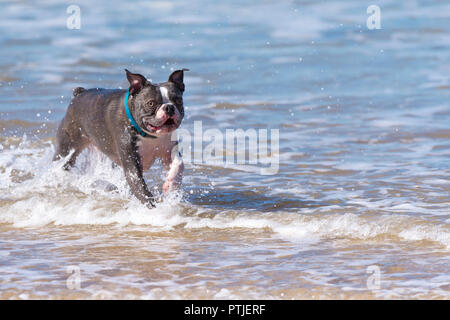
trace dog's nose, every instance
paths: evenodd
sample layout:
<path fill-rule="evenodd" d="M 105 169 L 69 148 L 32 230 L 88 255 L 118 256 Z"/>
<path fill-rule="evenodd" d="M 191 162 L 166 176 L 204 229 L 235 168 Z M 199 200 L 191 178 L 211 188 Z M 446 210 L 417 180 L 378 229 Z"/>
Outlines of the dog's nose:
<path fill-rule="evenodd" d="M 174 115 L 175 111 L 175 107 L 171 104 L 167 104 L 163 106 L 163 109 L 168 116 L 170 117 Z"/>

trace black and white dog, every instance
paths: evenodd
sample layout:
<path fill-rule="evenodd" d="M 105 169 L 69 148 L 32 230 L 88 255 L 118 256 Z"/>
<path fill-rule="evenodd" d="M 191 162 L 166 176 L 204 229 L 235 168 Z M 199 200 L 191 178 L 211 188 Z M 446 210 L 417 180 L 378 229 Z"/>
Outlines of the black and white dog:
<path fill-rule="evenodd" d="M 143 179 L 143 170 L 148 170 L 156 159 L 160 158 L 163 164 L 168 170 L 167 177 L 162 189 L 166 192 L 178 188 L 181 184 L 184 167 L 181 156 L 177 149 L 177 142 L 171 139 L 172 132 L 178 128 L 184 116 L 183 97 L 185 86 L 183 81 L 184 73 L 187 69 L 173 71 L 167 82 L 156 84 L 150 83 L 144 76 L 126 71 L 126 75 L 130 85 L 127 90 L 113 89 L 86 89 L 79 87 L 73 90 L 74 96 L 58 129 L 57 136 L 57 146 L 53 161 L 70 156 L 64 166 L 66 170 L 70 169 L 83 149 L 92 144 L 114 162 L 122 167 L 132 192 L 139 200 L 150 207 L 154 206 L 154 200 Z"/>

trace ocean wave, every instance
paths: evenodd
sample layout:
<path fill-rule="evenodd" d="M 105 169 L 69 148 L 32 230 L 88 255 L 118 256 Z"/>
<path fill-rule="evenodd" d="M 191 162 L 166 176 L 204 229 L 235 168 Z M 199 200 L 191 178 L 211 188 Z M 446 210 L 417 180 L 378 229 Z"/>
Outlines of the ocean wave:
<path fill-rule="evenodd" d="M 62 170 L 63 161 L 51 162 L 54 147 L 50 141 L 32 141 L 25 136 L 18 142 L 5 144 L 0 155 L 0 189 L 3 195 L 0 201 L 0 222 L 10 224 L 17 228 L 30 227 L 40 227 L 51 224 L 56 225 L 114 225 L 119 226 L 136 225 L 165 230 L 181 226 L 188 229 L 205 228 L 221 229 L 240 228 L 267 230 L 278 236 L 295 241 L 314 241 L 325 238 L 344 238 L 361 240 L 391 237 L 409 241 L 432 241 L 450 249 L 450 234 L 447 222 L 430 221 L 420 216 L 414 216 L 397 213 L 399 206 L 393 206 L 393 214 L 364 214 L 364 203 L 357 202 L 361 212 L 346 212 L 346 207 L 331 205 L 320 208 L 300 208 L 295 212 L 278 211 L 274 212 L 266 212 L 247 210 L 217 210 L 213 208 L 196 205 L 185 201 L 182 193 L 174 193 L 165 197 L 159 192 L 158 173 L 154 170 L 150 175 L 156 196 L 160 200 L 154 209 L 150 210 L 141 204 L 130 193 L 121 169 L 112 165 L 111 161 L 95 150 L 87 150 L 81 154 L 76 166 L 69 172 Z M 411 205 L 400 207 L 404 210 L 411 209 Z M 376 210 L 372 205 L 365 209 Z"/>

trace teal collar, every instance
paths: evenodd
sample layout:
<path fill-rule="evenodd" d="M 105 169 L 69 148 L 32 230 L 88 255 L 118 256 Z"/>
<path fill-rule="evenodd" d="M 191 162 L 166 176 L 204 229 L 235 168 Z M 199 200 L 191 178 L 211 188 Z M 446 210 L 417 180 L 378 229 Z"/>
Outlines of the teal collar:
<path fill-rule="evenodd" d="M 124 102 L 125 111 L 127 116 L 129 120 L 132 125 L 142 137 L 145 137 L 158 138 L 154 136 L 146 133 L 141 129 L 134 119 L 129 108 L 128 103 L 129 94 L 129 89 L 127 89 L 127 90 Z"/>

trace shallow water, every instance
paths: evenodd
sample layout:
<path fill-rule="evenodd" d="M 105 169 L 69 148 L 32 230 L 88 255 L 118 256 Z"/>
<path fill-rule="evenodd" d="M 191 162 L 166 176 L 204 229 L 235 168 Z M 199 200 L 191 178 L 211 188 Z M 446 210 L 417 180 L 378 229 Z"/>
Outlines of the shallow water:
<path fill-rule="evenodd" d="M 66 29 L 66 5 L 53 1 L 1 3 L 0 18 L 0 290 L 0 299 L 59 298 L 145 298 L 242 299 L 399 298 L 450 299 L 450 164 L 450 70 L 449 27 L 450 4 L 440 1 L 376 1 L 381 9 L 382 30 L 367 30 L 367 6 L 359 1 L 243 1 L 215 2 L 205 1 L 137 2 L 133 6 L 101 0 L 77 2 L 81 8 L 81 30 Z M 259 168 L 224 164 L 213 159 L 199 163 L 187 162 L 182 192 L 163 197 L 160 192 L 164 176 L 159 163 L 146 174 L 147 181 L 161 200 L 151 212 L 130 195 L 121 170 L 93 150 L 84 151 L 72 172 L 61 171 L 62 163 L 52 163 L 56 128 L 70 100 L 71 91 L 75 86 L 116 88 L 127 86 L 123 68 L 142 73 L 154 81 L 164 81 L 172 69 L 184 67 L 192 70 L 186 74 L 185 119 L 181 127 L 193 133 L 195 121 L 202 121 L 203 129 L 280 129 L 279 171 L 274 175 L 261 175 Z M 370 286 L 374 268 L 379 271 L 379 287 Z M 79 270 L 79 288 L 70 285 Z"/>

